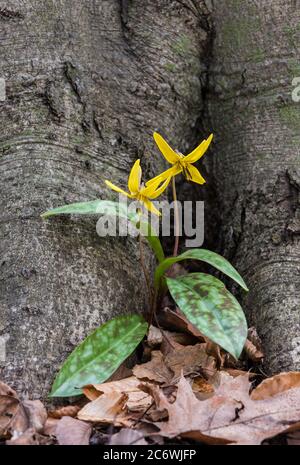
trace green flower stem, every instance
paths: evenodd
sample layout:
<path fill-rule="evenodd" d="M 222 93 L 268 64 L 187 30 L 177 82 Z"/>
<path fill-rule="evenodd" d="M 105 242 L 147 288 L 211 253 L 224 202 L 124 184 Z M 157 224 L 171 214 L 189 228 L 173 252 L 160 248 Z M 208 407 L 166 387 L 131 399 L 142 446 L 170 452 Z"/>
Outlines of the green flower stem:
<path fill-rule="evenodd" d="M 174 230 L 175 240 L 173 252 L 173 256 L 175 257 L 178 255 L 179 241 L 179 236 L 180 232 L 179 227 L 179 214 L 177 202 L 176 184 L 175 180 L 175 176 L 173 176 L 172 181 L 172 188 L 174 204 L 174 222 L 175 232 Z"/>
<path fill-rule="evenodd" d="M 152 296 L 152 291 L 151 287 L 149 274 L 145 264 L 144 256 L 144 252 L 142 239 L 143 237 L 141 233 L 139 235 L 139 245 L 140 257 L 140 261 L 144 276 L 148 291 L 149 295 L 150 306 L 151 308 Z M 142 211 L 139 209 L 138 208 L 138 213 L 140 217 L 140 222 L 141 220 Z"/>

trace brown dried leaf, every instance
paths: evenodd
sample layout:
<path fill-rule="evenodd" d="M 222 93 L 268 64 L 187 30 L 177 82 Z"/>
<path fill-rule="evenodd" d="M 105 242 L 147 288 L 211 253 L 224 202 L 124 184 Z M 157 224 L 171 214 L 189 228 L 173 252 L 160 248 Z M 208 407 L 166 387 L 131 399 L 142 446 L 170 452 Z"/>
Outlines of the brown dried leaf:
<path fill-rule="evenodd" d="M 5 438 L 9 434 L 12 428 L 15 419 L 18 413 L 20 408 L 20 404 L 18 399 L 12 396 L 6 395 L 1 395 L 0 398 L 0 437 L 4 436 Z"/>
<path fill-rule="evenodd" d="M 229 368 L 223 368 L 222 371 L 224 371 L 233 377 L 242 376 L 243 376 L 247 373 L 245 371 L 237 369 Z M 250 380 L 256 377 L 257 375 L 256 373 L 248 372 L 247 371 Z"/>
<path fill-rule="evenodd" d="M 264 355 L 260 350 L 258 350 L 256 346 L 248 339 L 247 339 L 244 346 L 244 350 L 250 360 L 254 362 L 259 362 L 263 359 Z"/>
<path fill-rule="evenodd" d="M 27 400 L 23 402 L 23 406 L 25 410 L 28 420 L 29 428 L 33 428 L 36 432 L 40 432 L 43 430 L 45 423 L 47 419 L 47 412 L 43 404 L 39 400 L 29 401 L 31 400 Z"/>
<path fill-rule="evenodd" d="M 251 396 L 250 396 L 252 400 L 259 400 L 266 399 L 273 396 L 292 388 L 300 388 L 300 372 L 284 372 L 267 379 L 266 379 L 252 391 Z"/>
<path fill-rule="evenodd" d="M 92 401 L 98 398 L 102 393 L 103 392 L 99 392 L 93 385 L 88 385 L 82 388 L 82 390 L 83 394 L 91 401 Z"/>
<path fill-rule="evenodd" d="M 54 410 L 50 410 L 49 413 L 49 417 L 51 417 L 55 419 L 59 419 L 65 416 L 72 417 L 74 418 L 82 407 L 83 406 L 75 405 L 67 405 L 69 406 L 60 407 Z"/>
<path fill-rule="evenodd" d="M 85 406 L 78 413 L 78 419 L 85 421 L 90 421 L 96 423 L 109 424 L 113 424 L 116 426 L 123 426 L 127 427 L 131 425 L 132 422 L 126 413 L 125 408 L 126 401 L 128 400 L 128 396 L 123 393 L 112 392 L 102 395 L 95 400 L 89 403 Z"/>
<path fill-rule="evenodd" d="M 192 389 L 196 396 L 199 400 L 203 400 L 207 398 L 212 396 L 214 393 L 214 388 L 208 381 L 201 377 L 197 377 L 193 379 L 192 385 Z"/>
<path fill-rule="evenodd" d="M 109 442 L 109 445 L 135 445 L 133 446 L 140 445 L 147 445 L 147 443 L 144 438 L 144 436 L 141 432 L 134 430 L 126 428 L 125 428 L 123 429 L 122 429 L 117 433 L 111 436 L 111 438 Z"/>
<path fill-rule="evenodd" d="M 161 351 L 165 354 L 169 353 L 172 349 L 180 349 L 182 346 L 193 345 L 199 342 L 199 340 L 195 339 L 195 337 L 188 333 L 177 332 L 173 332 L 165 330 L 163 332 L 164 338 L 161 349 Z"/>
<path fill-rule="evenodd" d="M 206 353 L 211 356 L 215 358 L 217 367 L 219 370 L 222 366 L 223 367 L 225 359 L 225 355 L 224 353 L 222 357 L 220 346 L 217 344 L 209 340 L 206 345 Z"/>
<path fill-rule="evenodd" d="M 186 319 L 184 315 L 179 312 L 179 310 L 174 311 L 167 307 L 165 307 L 160 311 L 158 315 L 159 323 L 168 330 L 183 332 L 189 333 L 199 340 L 199 339 L 203 342 L 207 341 L 200 331 L 196 328 Z"/>
<path fill-rule="evenodd" d="M 168 413 L 166 409 L 164 408 L 160 409 L 159 404 L 160 406 L 160 396 L 161 392 L 158 386 L 154 384 L 146 383 L 142 383 L 140 386 L 141 390 L 142 390 L 148 394 L 153 398 L 153 405 L 149 412 L 147 412 L 147 419 L 151 419 L 149 420 L 153 422 L 151 425 L 155 427 L 154 423 L 158 421 L 160 421 L 168 417 Z M 172 399 L 173 401 L 176 399 Z"/>
<path fill-rule="evenodd" d="M 8 437 L 12 436 L 11 441 L 15 441 L 20 438 L 23 433 L 25 433 L 28 429 L 33 430 L 37 433 L 42 431 L 47 418 L 47 413 L 45 408 L 39 400 L 32 401 L 28 400 L 21 402 L 18 398 L 16 392 L 4 383 L 0 382 L 0 436 Z M 30 439 L 30 432 L 23 438 L 25 442 Z"/>
<path fill-rule="evenodd" d="M 248 329 L 248 335 L 247 337 L 249 341 L 253 343 L 257 350 L 263 353 L 263 347 L 262 342 L 259 336 L 255 327 L 253 326 Z"/>
<path fill-rule="evenodd" d="M 233 442 L 223 438 L 211 437 L 203 434 L 199 431 L 188 431 L 190 432 L 183 433 L 182 432 L 181 437 L 191 439 L 195 441 L 196 441 L 211 445 L 226 445 L 232 443 L 230 442 Z"/>
<path fill-rule="evenodd" d="M 136 365 L 133 369 L 133 374 L 141 380 L 148 380 L 156 382 L 161 384 L 165 383 L 169 383 L 173 377 L 173 372 L 167 367 L 165 363 L 163 354 L 159 351 L 152 351 L 151 356 L 151 361 L 140 365 Z"/>
<path fill-rule="evenodd" d="M 28 428 L 24 433 L 20 435 L 16 435 L 11 439 L 6 441 L 6 445 L 39 445 L 39 436 L 35 430 L 34 428 Z"/>
<path fill-rule="evenodd" d="M 47 436 L 56 436 L 56 428 L 59 421 L 59 419 L 48 417 L 45 423 L 42 433 Z"/>
<path fill-rule="evenodd" d="M 284 432 L 293 424 L 298 422 L 300 418 L 300 388 L 292 388 L 269 399 L 256 401 L 250 399 L 249 394 L 250 383 L 247 375 L 234 378 L 221 372 L 221 385 L 215 388 L 215 395 L 207 400 L 200 401 L 196 398 L 188 381 L 183 376 L 179 381 L 176 401 L 171 404 L 160 390 L 158 409 L 167 409 L 169 416 L 168 421 L 156 423 L 160 430 L 160 434 L 169 437 L 174 437 L 191 431 L 200 432 L 203 436 L 202 441 L 206 436 L 221 441 L 225 440 L 240 444 L 260 444 L 263 440 Z"/>
<path fill-rule="evenodd" d="M 85 422 L 75 419 L 71 417 L 65 416 L 58 421 L 56 429 L 56 437 L 60 445 L 88 445 L 92 430 L 91 425 Z"/>
<path fill-rule="evenodd" d="M 192 346 L 180 346 L 179 349 L 171 351 L 165 356 L 159 351 L 153 351 L 151 361 L 141 365 L 137 365 L 133 368 L 133 372 L 136 377 L 142 380 L 146 380 L 153 381 L 160 384 L 171 384 L 177 382 L 183 372 L 184 375 L 201 372 L 204 376 L 211 377 L 216 371 L 214 358 L 206 354 L 206 344 L 197 344 Z"/>
<path fill-rule="evenodd" d="M 208 378 L 214 374 L 216 370 L 216 363 L 214 358 L 206 354 L 206 343 L 203 344 L 198 344 L 191 346 L 186 346 L 176 351 L 170 352 L 165 358 L 165 363 L 168 368 L 173 371 L 174 376 L 171 382 L 177 382 L 181 375 L 181 374 L 186 375 L 196 373 L 200 370 L 203 375 Z"/>
<path fill-rule="evenodd" d="M 135 376 L 131 376 L 122 380 L 92 385 L 94 386 L 88 386 L 83 389 L 85 395 L 92 400 L 94 400 L 103 395 L 111 395 L 111 400 L 115 394 L 115 398 L 119 398 L 120 394 L 125 393 L 127 397 L 126 406 L 128 410 L 136 412 L 140 412 L 146 410 L 150 406 L 152 401 L 151 396 L 145 396 L 145 393 L 139 389 L 140 381 Z"/>

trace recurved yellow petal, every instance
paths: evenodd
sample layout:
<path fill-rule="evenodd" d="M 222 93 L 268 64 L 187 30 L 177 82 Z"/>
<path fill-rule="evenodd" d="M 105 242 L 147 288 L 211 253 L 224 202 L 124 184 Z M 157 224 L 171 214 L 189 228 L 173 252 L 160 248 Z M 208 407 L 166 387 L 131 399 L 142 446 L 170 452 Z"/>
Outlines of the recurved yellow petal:
<path fill-rule="evenodd" d="M 161 135 L 156 132 L 154 132 L 153 136 L 156 143 L 159 149 L 168 162 L 172 164 L 176 163 L 180 157 L 179 156 L 168 144 L 163 138 Z"/>
<path fill-rule="evenodd" d="M 187 179 L 194 182 L 199 184 L 203 184 L 206 182 L 205 180 L 200 173 L 198 169 L 194 166 L 190 164 L 189 164 L 185 172 L 186 176 Z"/>
<path fill-rule="evenodd" d="M 147 209 L 148 210 L 152 213 L 157 214 L 155 215 L 161 216 L 161 214 L 157 208 L 156 210 L 156 208 L 150 200 L 146 199 L 143 202 L 144 205 Z"/>
<path fill-rule="evenodd" d="M 166 179 L 170 177 L 171 178 L 176 175 L 183 171 L 182 167 L 178 165 L 176 165 L 163 172 L 159 175 L 146 182 L 146 186 L 149 186 L 153 184 L 153 183 L 157 183 L 158 181 L 162 182 L 166 180 Z"/>
<path fill-rule="evenodd" d="M 206 140 L 202 141 L 200 145 L 197 147 L 189 154 L 184 157 L 184 161 L 186 162 L 193 163 L 200 159 L 205 153 L 207 150 L 212 140 L 213 136 L 213 134 L 211 134 Z"/>
<path fill-rule="evenodd" d="M 161 181 L 159 179 L 157 184 L 153 183 L 149 186 L 145 187 L 144 189 L 141 193 L 150 199 L 154 199 L 158 197 L 163 193 L 170 183 L 171 177 L 168 177 L 161 185 Z"/>
<path fill-rule="evenodd" d="M 128 197 L 132 197 L 127 192 L 111 183 L 111 182 L 106 180 L 105 182 L 108 187 L 115 191 L 124 195 Z"/>
<path fill-rule="evenodd" d="M 141 170 L 140 163 L 140 159 L 138 159 L 134 164 L 131 170 L 128 180 L 128 188 L 132 195 L 133 194 L 137 193 L 139 190 L 141 179 L 142 172 Z"/>

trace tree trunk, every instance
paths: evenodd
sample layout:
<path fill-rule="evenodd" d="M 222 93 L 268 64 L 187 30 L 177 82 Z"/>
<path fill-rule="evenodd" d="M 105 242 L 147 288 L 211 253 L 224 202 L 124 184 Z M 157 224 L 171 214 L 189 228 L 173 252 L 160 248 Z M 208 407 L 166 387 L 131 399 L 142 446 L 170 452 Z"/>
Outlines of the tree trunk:
<path fill-rule="evenodd" d="M 244 276 L 251 291 L 245 301 L 248 311 L 248 321 L 255 324 L 263 339 L 266 356 L 266 367 L 271 372 L 300 369 L 300 267 L 300 223 L 299 206 L 300 174 L 299 151 L 300 105 L 292 101 L 292 79 L 300 75 L 299 49 L 300 29 L 300 9 L 298 1 L 268 0 L 259 1 L 247 0 L 217 0 L 211 8 L 211 24 L 214 34 L 213 53 L 209 68 L 209 84 L 205 92 L 206 114 L 215 133 L 215 154 L 207 158 L 208 169 L 215 174 L 214 190 L 217 194 L 210 206 L 219 212 L 220 228 L 217 232 L 219 251 L 224 252 Z"/>
<path fill-rule="evenodd" d="M 14 0 L 0 5 L 1 50 L 0 77 L 6 80 L 7 98 L 1 104 L 1 194 L 3 201 L 1 212 L 1 298 L 0 335 L 7 340 L 7 355 L 0 377 L 20 391 L 34 397 L 46 396 L 55 372 L 68 354 L 91 330 L 113 316 L 126 312 L 143 312 L 146 308 L 147 290 L 138 262 L 138 247 L 133 239 L 98 238 L 92 219 L 67 218 L 42 221 L 39 216 L 45 210 L 62 204 L 99 198 L 113 198 L 113 194 L 105 188 L 104 180 L 108 179 L 125 186 L 130 167 L 140 157 L 147 177 L 162 170 L 162 158 L 154 148 L 151 135 L 155 129 L 174 136 L 176 145 L 186 147 L 202 108 L 201 78 L 205 78 L 205 67 L 200 60 L 207 43 L 207 36 L 197 9 L 183 7 L 180 2 L 160 0 L 131 1 L 101 0 L 86 1 L 62 0 L 28 1 Z"/>
<path fill-rule="evenodd" d="M 298 55 L 300 9 L 297 1 L 210 0 L 88 0 L 84 2 L 65 0 L 29 1 L 14 0 L 0 6 L 1 47 L 0 77 L 6 80 L 7 99 L 1 104 L 1 193 L 3 200 L 1 215 L 1 295 L 0 336 L 7 341 L 7 356 L 1 371 L 2 378 L 19 390 L 36 397 L 46 396 L 56 370 L 71 350 L 96 326 L 119 313 L 144 311 L 147 307 L 147 292 L 139 264 L 138 246 L 132 238 L 98 238 L 93 219 L 64 218 L 43 222 L 39 214 L 52 206 L 98 198 L 113 198 L 103 181 L 109 179 L 125 187 L 130 166 L 140 157 L 146 179 L 164 169 L 163 159 L 154 148 L 151 136 L 153 130 L 159 130 L 184 153 L 212 130 L 215 134 L 215 150 L 206 157 L 208 186 L 203 191 L 207 198 L 206 219 L 208 244 L 227 256 L 246 278 L 251 291 L 244 300 L 249 322 L 256 325 L 264 341 L 266 365 L 270 371 L 300 369 L 299 315 L 300 289 L 299 256 L 299 196 L 300 184 L 299 151 L 300 107 L 292 99 L 292 79 L 300 75 Z M 192 187 L 199 199 L 199 188 Z"/>

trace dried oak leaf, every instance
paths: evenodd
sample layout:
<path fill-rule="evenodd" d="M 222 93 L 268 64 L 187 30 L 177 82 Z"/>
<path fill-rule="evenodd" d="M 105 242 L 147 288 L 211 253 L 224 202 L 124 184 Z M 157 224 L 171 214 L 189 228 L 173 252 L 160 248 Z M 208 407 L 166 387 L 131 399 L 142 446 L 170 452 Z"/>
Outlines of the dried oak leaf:
<path fill-rule="evenodd" d="M 216 387 L 214 396 L 206 400 L 200 401 L 196 398 L 188 381 L 183 377 L 179 380 L 176 401 L 171 404 L 160 390 L 158 407 L 160 410 L 167 409 L 169 417 L 168 421 L 155 423 L 160 429 L 160 434 L 167 437 L 182 435 L 200 439 L 206 442 L 249 444 L 260 444 L 263 440 L 284 432 L 300 420 L 300 388 L 293 388 L 265 400 L 252 400 L 249 395 L 250 383 L 247 375 L 234 378 L 225 373 L 221 373 L 221 385 Z"/>
<path fill-rule="evenodd" d="M 185 332 L 190 334 L 195 337 L 196 341 L 200 339 L 204 343 L 206 340 L 202 333 L 186 319 L 184 315 L 178 310 L 174 311 L 167 307 L 164 307 L 158 314 L 159 323 L 165 328 L 169 330 L 176 331 Z"/>
<path fill-rule="evenodd" d="M 94 401 L 102 396 L 102 401 L 98 402 L 104 409 L 106 398 L 108 397 L 109 401 L 108 405 L 110 406 L 114 399 L 118 400 L 122 394 L 126 395 L 125 405 L 128 410 L 134 412 L 141 412 L 148 408 L 151 404 L 152 400 L 151 396 L 147 395 L 139 389 L 140 381 L 136 377 L 132 376 L 118 381 L 109 382 L 87 386 L 83 389 L 83 393 L 91 400 Z"/>
<path fill-rule="evenodd" d="M 253 390 L 250 396 L 252 400 L 260 400 L 268 398 L 290 389 L 293 388 L 300 388 L 300 372 L 284 372 L 267 379 L 266 379 Z"/>
<path fill-rule="evenodd" d="M 10 438 L 5 442 L 10 445 L 15 444 L 15 445 L 19 444 L 30 445 L 35 444 L 48 443 L 49 439 L 43 437 L 39 434 L 43 431 L 44 426 L 47 419 L 47 413 L 43 404 L 38 400 L 33 401 L 27 400 L 23 401 L 19 400 L 15 391 L 5 384 L 0 382 L 0 437 Z"/>
<path fill-rule="evenodd" d="M 195 340 L 195 339 L 191 334 L 180 332 L 172 332 L 164 329 L 163 333 L 168 337 L 170 341 L 174 343 L 174 342 L 180 346 L 184 346 L 193 345 L 200 342 L 198 341 L 200 340 Z"/>
<path fill-rule="evenodd" d="M 26 401 L 22 402 L 11 396 L 0 396 L 0 436 L 10 436 L 17 437 L 24 433 L 26 430 L 31 428 L 38 432 L 42 431 L 47 418 L 46 409 L 40 401 Z"/>
<path fill-rule="evenodd" d="M 17 417 L 21 415 L 23 417 L 22 413 L 24 413 L 23 410 L 20 412 L 21 409 L 19 400 L 13 396 L 5 395 L 0 395 L 0 437 L 7 437 L 14 428 L 14 426 Z M 26 429 L 27 425 L 27 421 L 25 424 L 25 429 L 21 427 L 21 432 Z"/>
<path fill-rule="evenodd" d="M 48 417 L 45 423 L 42 433 L 47 436 L 50 436 L 55 437 L 56 435 L 56 429 L 57 425 L 60 420 L 54 418 Z"/>
<path fill-rule="evenodd" d="M 37 432 L 42 432 L 47 419 L 47 412 L 44 406 L 41 401 L 37 400 L 31 401 L 32 400 L 27 400 L 22 403 L 26 413 L 28 421 L 28 428 L 33 428 Z"/>
<path fill-rule="evenodd" d="M 190 346 L 183 346 L 178 349 L 170 351 L 165 357 L 160 351 L 153 351 L 151 361 L 141 365 L 137 365 L 133 368 L 133 372 L 136 377 L 142 380 L 146 380 L 153 381 L 160 384 L 171 384 L 177 382 L 182 372 L 185 375 L 196 373 L 200 370 L 202 374 L 208 377 L 212 376 L 216 372 L 215 363 L 215 359 L 206 353 L 206 344 L 197 344 Z"/>
<path fill-rule="evenodd" d="M 183 375 L 188 375 L 193 373 L 197 373 L 200 369 L 203 375 L 208 378 L 211 376 L 213 376 L 216 370 L 216 362 L 214 358 L 210 356 L 206 353 L 206 343 L 203 343 L 190 346 L 186 346 L 176 351 L 170 352 L 165 358 L 165 363 L 168 368 L 173 371 L 173 378 L 171 382 L 178 381 L 178 380 L 183 372 Z"/>
<path fill-rule="evenodd" d="M 36 432 L 37 431 L 33 428 L 28 428 L 25 432 L 19 435 L 15 434 L 11 439 L 6 441 L 6 445 L 50 445 L 55 443 L 54 439 L 43 435 Z"/>
<path fill-rule="evenodd" d="M 243 370 L 231 368 L 223 368 L 222 371 L 224 371 L 233 377 L 242 376 L 244 376 L 246 372 Z M 258 375 L 256 373 L 248 372 L 247 371 L 249 378 L 250 379 L 254 378 Z"/>
<path fill-rule="evenodd" d="M 132 422 L 126 413 L 125 406 L 128 396 L 123 393 L 119 393 L 113 392 L 101 396 L 84 406 L 78 413 L 78 419 L 85 421 L 89 421 L 95 423 L 108 424 L 112 424 L 115 426 L 123 426 L 127 427 L 131 425 Z"/>
<path fill-rule="evenodd" d="M 197 377 L 193 379 L 192 385 L 192 389 L 194 393 L 199 400 L 203 400 L 210 397 L 214 394 L 214 388 L 211 383 L 210 383 L 202 377 Z"/>
<path fill-rule="evenodd" d="M 58 421 L 55 434 L 58 441 L 59 445 L 89 445 L 89 441 L 92 431 L 91 425 L 83 421 L 78 420 L 67 416 L 65 416 Z"/>
<path fill-rule="evenodd" d="M 117 433 L 111 436 L 109 443 L 109 445 L 147 445 L 147 442 L 145 441 L 143 433 L 132 429 L 127 428 L 123 428 L 125 429 L 122 429 Z"/>
<path fill-rule="evenodd" d="M 166 366 L 165 359 L 164 355 L 159 351 L 152 351 L 151 356 L 151 361 L 140 365 L 136 365 L 133 369 L 133 374 L 141 380 L 148 380 L 156 382 L 162 384 L 166 383 L 170 383 L 170 382 L 173 377 L 173 372 Z"/>
<path fill-rule="evenodd" d="M 72 417 L 74 418 L 82 407 L 83 406 L 75 405 L 70 405 L 66 406 L 60 407 L 54 410 L 50 410 L 49 413 L 49 417 L 56 419 L 60 419 L 65 416 Z"/>

